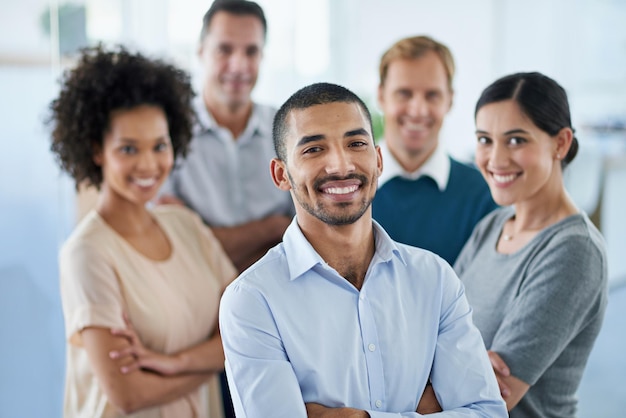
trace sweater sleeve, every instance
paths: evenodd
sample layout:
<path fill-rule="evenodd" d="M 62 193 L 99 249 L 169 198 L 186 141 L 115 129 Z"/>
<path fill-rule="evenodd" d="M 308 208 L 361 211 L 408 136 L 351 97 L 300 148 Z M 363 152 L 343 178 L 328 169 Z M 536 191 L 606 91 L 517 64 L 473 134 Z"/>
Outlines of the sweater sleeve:
<path fill-rule="evenodd" d="M 508 308 L 494 338 L 491 349 L 499 353 L 510 368 L 513 375 L 533 386 L 542 375 L 586 324 L 602 313 L 601 295 L 605 278 L 606 265 L 603 253 L 588 236 L 565 236 L 548 242 L 544 248 L 538 248 L 534 259 L 529 265 L 514 301 Z"/>

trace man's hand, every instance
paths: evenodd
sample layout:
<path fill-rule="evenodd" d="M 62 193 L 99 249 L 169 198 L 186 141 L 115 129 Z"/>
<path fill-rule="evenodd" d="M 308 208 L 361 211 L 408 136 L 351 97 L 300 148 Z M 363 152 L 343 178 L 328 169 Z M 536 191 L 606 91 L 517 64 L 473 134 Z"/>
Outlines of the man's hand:
<path fill-rule="evenodd" d="M 359 410 L 351 408 L 329 408 L 317 403 L 306 403 L 307 417 L 310 418 L 370 418 L 369 414 L 363 410 Z"/>
<path fill-rule="evenodd" d="M 423 394 L 418 404 L 416 412 L 424 415 L 426 414 L 430 414 L 443 411 L 435 395 L 432 385 L 428 384 L 425 389 Z"/>

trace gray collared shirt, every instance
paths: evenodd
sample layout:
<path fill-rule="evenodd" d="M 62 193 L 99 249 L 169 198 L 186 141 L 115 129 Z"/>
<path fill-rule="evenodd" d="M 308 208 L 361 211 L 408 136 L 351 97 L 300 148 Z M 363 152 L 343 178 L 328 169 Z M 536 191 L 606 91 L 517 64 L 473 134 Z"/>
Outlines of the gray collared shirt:
<path fill-rule="evenodd" d="M 179 159 L 169 178 L 164 184 L 159 195 L 173 195 L 179 198 L 200 215 L 206 223 L 212 226 L 227 227 L 234 226 L 275 214 L 293 216 L 294 210 L 290 194 L 277 188 L 272 181 L 269 167 L 270 161 L 275 155 L 272 139 L 272 124 L 276 109 L 268 106 L 254 104 L 252 113 L 244 132 L 235 140 L 229 130 L 218 125 L 206 108 L 200 95 L 194 101 L 194 106 L 198 116 L 198 123 L 194 129 L 194 135 L 187 157 Z"/>

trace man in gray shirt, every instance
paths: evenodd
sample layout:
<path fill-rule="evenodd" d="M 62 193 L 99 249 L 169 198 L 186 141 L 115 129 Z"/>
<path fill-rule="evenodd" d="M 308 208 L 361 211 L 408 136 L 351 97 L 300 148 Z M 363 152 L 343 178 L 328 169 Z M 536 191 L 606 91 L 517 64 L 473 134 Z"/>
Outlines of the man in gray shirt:
<path fill-rule="evenodd" d="M 293 205 L 288 193 L 275 189 L 268 168 L 270 160 L 275 156 L 271 136 L 274 108 L 251 102 L 251 92 L 255 85 L 262 56 L 267 27 L 263 11 L 255 2 L 236 0 L 214 2 L 204 17 L 198 54 L 204 70 L 204 82 L 201 94 L 194 103 L 198 119 L 188 156 L 172 173 L 160 192 L 159 203 L 181 203 L 196 211 L 210 227 L 240 272 L 257 260 L 270 248 L 279 242 L 294 213 Z"/>

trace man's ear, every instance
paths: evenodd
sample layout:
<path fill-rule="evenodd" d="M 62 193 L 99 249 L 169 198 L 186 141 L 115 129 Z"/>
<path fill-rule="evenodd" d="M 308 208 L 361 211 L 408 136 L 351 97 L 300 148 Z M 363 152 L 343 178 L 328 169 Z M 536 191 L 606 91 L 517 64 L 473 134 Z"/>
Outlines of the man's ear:
<path fill-rule="evenodd" d="M 285 164 L 285 162 L 277 158 L 273 158 L 270 163 L 270 167 L 271 175 L 275 185 L 280 189 L 286 191 L 290 190 L 292 187 L 288 177 L 287 170 Z"/>
<path fill-rule="evenodd" d="M 455 94 L 454 90 L 450 87 L 450 100 L 447 112 L 449 112 L 451 109 L 454 103 L 454 94 Z"/>
<path fill-rule="evenodd" d="M 200 41 L 197 46 L 196 53 L 197 58 L 200 62 L 202 60 L 202 56 L 204 47 L 204 42 L 202 41 Z"/>
<path fill-rule="evenodd" d="M 379 84 L 377 92 L 377 99 L 379 108 L 383 109 L 383 100 L 384 102 L 383 93 L 383 85 L 381 84 Z"/>

